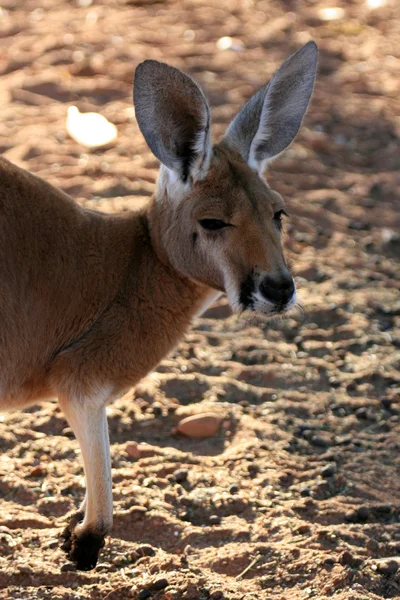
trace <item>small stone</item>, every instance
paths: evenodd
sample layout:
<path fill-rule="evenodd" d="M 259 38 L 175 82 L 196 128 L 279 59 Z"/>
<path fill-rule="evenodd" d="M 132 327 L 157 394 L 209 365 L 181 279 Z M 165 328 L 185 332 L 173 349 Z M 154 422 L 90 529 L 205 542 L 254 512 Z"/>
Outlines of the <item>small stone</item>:
<path fill-rule="evenodd" d="M 311 443 L 316 446 L 324 448 L 329 446 L 330 444 L 330 440 L 326 437 L 319 436 L 314 434 L 311 438 Z"/>
<path fill-rule="evenodd" d="M 155 550 L 152 546 L 147 544 L 142 544 L 144 545 L 139 546 L 136 551 L 140 556 L 151 556 L 149 557 L 155 556 L 156 552 Z"/>
<path fill-rule="evenodd" d="M 345 513 L 345 520 L 350 523 L 354 523 L 358 522 L 358 515 L 356 510 L 351 510 Z"/>
<path fill-rule="evenodd" d="M 259 468 L 257 464 L 252 463 L 247 466 L 247 469 L 250 477 L 253 478 L 259 473 Z"/>
<path fill-rule="evenodd" d="M 32 570 L 30 566 L 28 565 L 19 565 L 18 568 L 20 573 L 27 574 L 31 574 L 32 572 Z"/>
<path fill-rule="evenodd" d="M 76 568 L 75 564 L 71 562 L 67 562 L 62 565 L 60 569 L 61 572 L 72 572 L 76 571 Z"/>
<path fill-rule="evenodd" d="M 355 412 L 355 414 L 358 419 L 367 420 L 368 418 L 368 411 L 367 407 L 359 407 Z"/>
<path fill-rule="evenodd" d="M 209 518 L 209 523 L 212 525 L 217 525 L 221 523 L 221 518 L 217 515 L 211 515 Z"/>
<path fill-rule="evenodd" d="M 188 471 L 185 469 L 179 469 L 173 473 L 174 480 L 178 483 L 181 483 L 187 480 L 188 475 Z"/>
<path fill-rule="evenodd" d="M 369 508 L 366 506 L 361 506 L 356 510 L 357 516 L 359 521 L 363 522 L 367 521 L 368 518 L 370 513 Z"/>
<path fill-rule="evenodd" d="M 299 535 L 305 535 L 310 533 L 310 526 L 306 524 L 305 524 L 298 526 L 293 532 L 294 534 Z"/>
<path fill-rule="evenodd" d="M 378 551 L 380 546 L 379 542 L 378 542 L 374 539 L 370 538 L 372 539 L 369 539 L 366 545 L 366 547 L 369 553 L 374 553 Z"/>
<path fill-rule="evenodd" d="M 323 562 L 324 565 L 328 567 L 332 567 L 335 563 L 335 559 L 332 557 L 326 557 Z"/>
<path fill-rule="evenodd" d="M 336 471 L 336 464 L 334 463 L 324 466 L 321 470 L 321 473 L 322 477 L 329 478 L 335 475 Z"/>
<path fill-rule="evenodd" d="M 346 550 L 341 553 L 339 560 L 340 564 L 345 565 L 352 565 L 352 564 L 354 560 L 354 556 L 348 551 Z"/>
<path fill-rule="evenodd" d="M 112 567 L 111 566 L 109 563 L 98 563 L 96 566 L 96 571 L 103 571 L 108 570 Z"/>
<path fill-rule="evenodd" d="M 127 442 L 125 445 L 125 452 L 132 458 L 139 459 L 141 456 L 140 450 L 138 444 L 135 442 Z"/>
<path fill-rule="evenodd" d="M 156 402 L 154 402 L 151 407 L 153 413 L 155 417 L 157 417 L 162 416 L 163 412 L 162 407 L 162 405 Z"/>
<path fill-rule="evenodd" d="M 152 591 L 159 591 L 165 589 L 168 585 L 168 580 L 164 578 L 161 578 L 157 580 L 149 585 L 149 590 Z"/>
<path fill-rule="evenodd" d="M 46 469 L 40 465 L 36 465 L 38 466 L 33 467 L 31 471 L 30 472 L 30 477 L 42 477 L 46 475 L 47 473 Z"/>
<path fill-rule="evenodd" d="M 211 592 L 209 597 L 210 599 L 211 600 L 223 600 L 224 595 L 222 591 L 218 590 L 214 590 L 216 591 Z"/>
<path fill-rule="evenodd" d="M 373 508 L 373 509 L 378 515 L 382 515 L 386 516 L 391 514 L 392 510 L 392 507 L 389 505 L 381 504 L 379 505 L 375 505 Z"/>
<path fill-rule="evenodd" d="M 384 575 L 391 575 L 397 572 L 399 568 L 399 561 L 400 559 L 396 558 L 387 558 L 382 560 L 376 561 L 376 566 L 378 572 Z"/>
<path fill-rule="evenodd" d="M 139 592 L 137 596 L 137 600 L 146 600 L 151 597 L 151 592 L 147 589 L 145 588 Z"/>
<path fill-rule="evenodd" d="M 236 484 L 234 484 L 230 486 L 229 491 L 230 494 L 234 494 L 238 493 L 240 489 L 238 485 Z"/>
<path fill-rule="evenodd" d="M 221 425 L 221 419 L 218 415 L 211 413 L 205 413 L 191 416 L 183 419 L 177 424 L 176 432 L 191 438 L 198 439 L 202 439 L 210 437 L 218 433 Z"/>
<path fill-rule="evenodd" d="M 129 512 L 130 516 L 134 522 L 142 519 L 147 512 L 147 508 L 140 506 L 135 506 L 137 505 L 129 507 Z"/>

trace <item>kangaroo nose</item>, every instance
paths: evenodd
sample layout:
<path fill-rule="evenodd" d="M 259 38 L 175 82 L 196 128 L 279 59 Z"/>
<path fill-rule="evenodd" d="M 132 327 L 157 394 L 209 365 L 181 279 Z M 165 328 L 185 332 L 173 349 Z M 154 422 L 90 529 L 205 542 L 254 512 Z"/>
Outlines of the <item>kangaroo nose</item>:
<path fill-rule="evenodd" d="M 285 305 L 293 296 L 295 289 L 294 283 L 292 277 L 289 275 L 285 275 L 278 278 L 274 278 L 269 275 L 265 276 L 260 285 L 260 291 L 265 298 L 275 304 Z"/>

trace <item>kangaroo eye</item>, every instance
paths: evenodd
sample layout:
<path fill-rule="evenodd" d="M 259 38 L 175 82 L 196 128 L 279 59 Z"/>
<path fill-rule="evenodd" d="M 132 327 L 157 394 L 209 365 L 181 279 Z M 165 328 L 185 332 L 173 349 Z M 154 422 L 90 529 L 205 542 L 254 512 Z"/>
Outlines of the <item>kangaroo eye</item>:
<path fill-rule="evenodd" d="M 273 220 L 276 221 L 279 228 L 280 229 L 282 229 L 282 215 L 289 216 L 284 210 L 278 210 L 274 215 Z"/>
<path fill-rule="evenodd" d="M 200 219 L 199 222 L 202 228 L 207 231 L 214 231 L 222 229 L 230 226 L 229 224 L 224 222 L 225 221 L 214 219 Z"/>

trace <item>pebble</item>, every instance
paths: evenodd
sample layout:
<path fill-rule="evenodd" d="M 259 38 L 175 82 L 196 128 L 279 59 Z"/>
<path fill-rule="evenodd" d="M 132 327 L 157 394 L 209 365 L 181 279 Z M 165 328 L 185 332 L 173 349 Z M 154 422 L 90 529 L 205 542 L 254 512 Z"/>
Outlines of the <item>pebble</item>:
<path fill-rule="evenodd" d="M 330 445 L 330 441 L 328 438 L 316 435 L 315 435 L 311 437 L 311 443 L 316 446 L 319 447 L 327 447 Z"/>
<path fill-rule="evenodd" d="M 372 539 L 369 539 L 366 545 L 367 550 L 371 553 L 374 553 L 378 551 L 380 546 L 379 542 L 378 542 L 374 539 L 370 538 Z"/>
<path fill-rule="evenodd" d="M 173 473 L 174 480 L 178 483 L 181 483 L 187 480 L 188 474 L 188 470 L 184 469 L 179 469 Z"/>
<path fill-rule="evenodd" d="M 351 510 L 347 512 L 346 512 L 344 516 L 345 520 L 350 523 L 356 523 L 358 520 L 358 515 L 356 510 Z"/>
<path fill-rule="evenodd" d="M 157 417 L 162 416 L 163 412 L 162 405 L 156 402 L 154 402 L 151 407 L 153 413 L 155 417 Z"/>
<path fill-rule="evenodd" d="M 334 463 L 324 466 L 321 470 L 321 473 L 322 477 L 329 478 L 336 474 L 336 464 Z"/>
<path fill-rule="evenodd" d="M 131 507 L 130 507 L 129 511 L 130 517 L 131 515 L 132 520 L 137 520 L 135 521 L 142 519 L 147 512 L 147 508 L 141 506 L 137 506 L 135 505 Z"/>
<path fill-rule="evenodd" d="M 146 600 L 151 597 L 151 593 L 148 589 L 144 589 L 140 591 L 137 596 L 137 600 Z"/>
<path fill-rule="evenodd" d="M 238 485 L 236 484 L 234 484 L 230 486 L 229 491 L 230 494 L 234 494 L 238 493 L 240 489 Z"/>
<path fill-rule="evenodd" d="M 392 511 L 392 507 L 390 505 L 380 504 L 381 505 L 376 505 L 372 507 L 376 514 L 377 513 L 379 515 L 390 515 Z"/>
<path fill-rule="evenodd" d="M 155 556 L 156 552 L 154 548 L 150 545 L 144 544 L 140 546 L 139 546 L 136 551 L 139 555 L 144 556 L 151 556 L 149 557 Z"/>
<path fill-rule="evenodd" d="M 112 566 L 108 563 L 98 563 L 96 566 L 96 571 L 100 571 L 109 570 L 111 567 Z"/>
<path fill-rule="evenodd" d="M 168 585 L 168 580 L 164 578 L 160 578 L 149 585 L 149 590 L 152 591 L 159 591 L 165 589 Z"/>
<path fill-rule="evenodd" d="M 19 565 L 18 568 L 19 572 L 22 573 L 27 574 L 31 574 L 32 572 L 32 570 L 30 566 L 28 565 Z"/>
<path fill-rule="evenodd" d="M 211 515 L 209 518 L 209 523 L 212 525 L 217 525 L 221 523 L 221 518 L 217 515 Z"/>
<path fill-rule="evenodd" d="M 346 550 L 342 552 L 339 558 L 339 560 L 340 564 L 345 565 L 349 565 L 353 562 L 354 558 L 352 554 L 348 551 Z"/>
<path fill-rule="evenodd" d="M 138 444 L 135 442 L 127 442 L 125 445 L 125 452 L 132 458 L 138 459 L 142 456 L 141 455 Z"/>
<path fill-rule="evenodd" d="M 397 572 L 399 568 L 400 564 L 399 565 L 400 558 L 394 557 L 396 558 L 387 558 L 377 561 L 376 562 L 376 567 L 378 572 L 385 575 L 391 575 Z"/>
<path fill-rule="evenodd" d="M 359 520 L 362 521 L 366 522 L 368 518 L 370 513 L 369 508 L 366 506 L 360 506 L 357 510 L 356 512 Z"/>
<path fill-rule="evenodd" d="M 363 561 L 360 557 L 356 557 L 350 552 L 346 550 L 344 551 L 343 551 L 339 558 L 339 560 L 340 564 L 351 567 L 356 568 L 360 567 Z"/>
<path fill-rule="evenodd" d="M 76 566 L 75 564 L 71 562 L 67 562 L 62 565 L 60 569 L 61 572 L 72 572 L 76 571 Z"/>
<path fill-rule="evenodd" d="M 210 600 L 223 600 L 224 595 L 222 591 L 218 590 L 214 590 L 216 591 L 211 592 L 210 597 L 209 595 Z"/>
<path fill-rule="evenodd" d="M 46 475 L 47 473 L 46 469 L 40 465 L 36 465 L 38 466 L 33 467 L 31 471 L 30 472 L 30 477 L 42 477 Z"/>
<path fill-rule="evenodd" d="M 177 425 L 176 432 L 191 438 L 200 439 L 211 437 L 219 431 L 222 419 L 217 415 L 212 413 L 206 413 L 195 415 L 182 419 Z"/>
<path fill-rule="evenodd" d="M 125 443 L 125 452 L 132 458 L 138 459 L 151 457 L 160 454 L 160 451 L 156 448 L 148 444 L 139 444 L 133 441 Z"/>

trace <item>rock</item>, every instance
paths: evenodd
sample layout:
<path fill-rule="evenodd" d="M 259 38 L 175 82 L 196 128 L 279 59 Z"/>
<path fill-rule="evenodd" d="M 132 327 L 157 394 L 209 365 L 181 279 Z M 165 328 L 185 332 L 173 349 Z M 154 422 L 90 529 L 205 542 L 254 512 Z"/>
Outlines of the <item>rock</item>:
<path fill-rule="evenodd" d="M 165 589 L 168 585 L 168 580 L 164 578 L 160 578 L 149 585 L 149 590 L 152 591 L 159 591 Z"/>
<path fill-rule="evenodd" d="M 155 417 L 157 417 L 162 416 L 163 412 L 163 409 L 161 404 L 157 402 L 154 402 L 151 407 L 151 409 Z"/>
<path fill-rule="evenodd" d="M 137 521 L 143 519 L 144 516 L 147 512 L 147 508 L 142 506 L 136 505 L 129 507 L 129 514 L 133 521 Z"/>
<path fill-rule="evenodd" d="M 80 144 L 90 148 L 96 148 L 107 145 L 116 140 L 117 136 L 117 129 L 114 124 L 110 123 L 105 117 L 97 113 L 92 112 L 86 113 L 80 113 L 79 109 L 74 106 L 69 106 L 67 113 L 66 130 L 74 140 Z"/>
<path fill-rule="evenodd" d="M 372 507 L 375 513 L 379 515 L 386 516 L 387 516 L 391 515 L 392 511 L 392 507 L 389 505 L 384 504 L 380 504 Z"/>
<path fill-rule="evenodd" d="M 173 473 L 174 482 L 181 483 L 187 480 L 188 475 L 188 471 L 185 469 L 179 469 Z"/>
<path fill-rule="evenodd" d="M 353 564 L 355 556 L 354 558 L 353 554 L 346 550 L 342 552 L 339 558 L 339 560 L 340 564 L 349 566 Z"/>
<path fill-rule="evenodd" d="M 336 472 L 336 463 L 332 463 L 323 467 L 321 470 L 321 476 L 327 478 L 329 478 L 333 476 Z"/>
<path fill-rule="evenodd" d="M 132 458 L 138 459 L 142 456 L 141 455 L 138 444 L 135 442 L 127 442 L 125 445 L 125 452 Z"/>
<path fill-rule="evenodd" d="M 380 560 L 375 560 L 376 567 L 378 572 L 384 575 L 391 575 L 397 572 L 400 566 L 400 558 L 396 557 L 391 558 L 387 558 Z"/>
<path fill-rule="evenodd" d="M 206 413 L 195 415 L 182 419 L 177 425 L 176 432 L 191 438 L 200 439 L 211 437 L 216 434 L 217 434 L 220 428 L 222 419 L 218 415 L 211 413 Z"/>
<path fill-rule="evenodd" d="M 377 552 L 379 550 L 380 546 L 379 542 L 372 538 L 370 538 L 367 543 L 366 546 L 367 549 L 370 554 Z"/>
<path fill-rule="evenodd" d="M 150 545 L 148 544 L 144 544 L 140 546 L 139 546 L 136 551 L 140 556 L 151 556 L 149 557 L 155 556 L 156 552 L 154 548 Z"/>
<path fill-rule="evenodd" d="M 217 525 L 221 523 L 221 518 L 217 515 L 211 515 L 209 518 L 209 523 L 212 525 Z"/>
<path fill-rule="evenodd" d="M 40 465 L 36 465 L 38 466 L 33 467 L 29 475 L 31 477 L 43 477 L 47 474 L 47 470 L 43 467 Z"/>
<path fill-rule="evenodd" d="M 113 567 L 111 565 L 110 563 L 98 563 L 96 566 L 96 571 L 106 571 Z"/>
<path fill-rule="evenodd" d="M 61 572 L 72 572 L 76 571 L 76 568 L 75 564 L 71 562 L 67 562 L 62 565 L 60 569 Z"/>
<path fill-rule="evenodd" d="M 345 520 L 350 523 L 354 523 L 358 522 L 358 515 L 356 510 L 350 510 L 346 512 L 344 516 Z"/>
<path fill-rule="evenodd" d="M 330 443 L 330 441 L 327 437 L 319 435 L 313 435 L 311 438 L 311 443 L 316 446 L 322 448 L 329 447 Z"/>
<path fill-rule="evenodd" d="M 239 486 L 235 484 L 234 484 L 230 486 L 229 491 L 230 494 L 235 494 L 239 492 Z"/>
<path fill-rule="evenodd" d="M 131 441 L 125 444 L 125 451 L 130 457 L 138 460 L 141 458 L 146 458 L 158 455 L 159 454 L 163 454 L 159 448 L 151 446 L 150 444 L 138 444 L 137 442 Z"/>
<path fill-rule="evenodd" d="M 367 521 L 368 518 L 370 513 L 369 508 L 366 506 L 360 506 L 356 511 L 358 518 L 359 521 L 363 522 Z"/>
<path fill-rule="evenodd" d="M 139 592 L 137 596 L 137 600 L 146 600 L 151 597 L 151 592 L 146 588 Z"/>
<path fill-rule="evenodd" d="M 211 592 L 209 597 L 210 599 L 211 600 L 223 600 L 224 595 L 222 591 L 218 590 L 214 590 L 216 591 Z"/>

